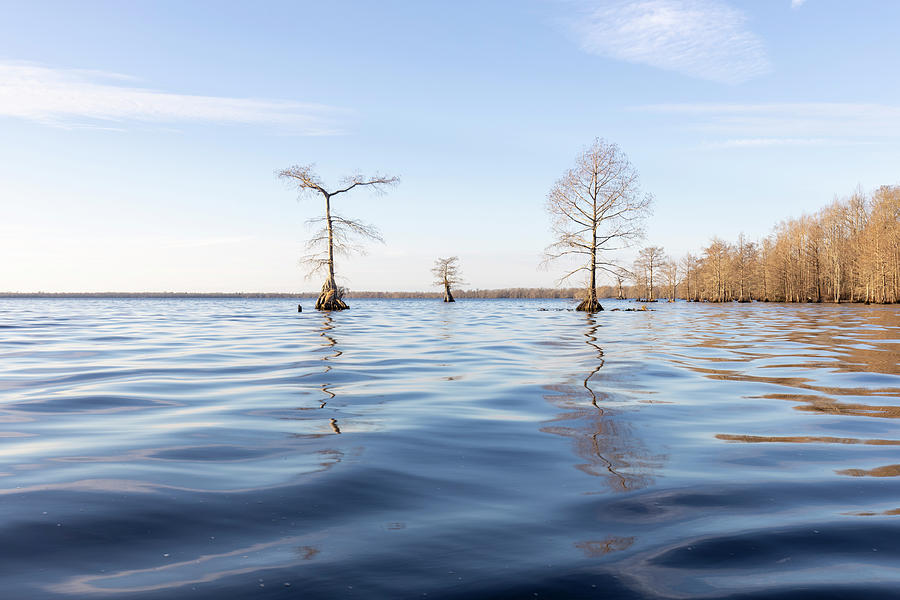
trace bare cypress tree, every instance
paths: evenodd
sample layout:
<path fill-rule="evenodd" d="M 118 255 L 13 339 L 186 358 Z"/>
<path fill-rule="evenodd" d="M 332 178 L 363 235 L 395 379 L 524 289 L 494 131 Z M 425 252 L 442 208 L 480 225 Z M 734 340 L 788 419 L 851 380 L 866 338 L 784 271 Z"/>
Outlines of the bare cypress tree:
<path fill-rule="evenodd" d="M 650 302 L 655 302 L 654 293 L 654 273 L 658 273 L 665 264 L 665 253 L 663 248 L 659 246 L 651 246 L 641 249 L 638 254 L 638 258 L 634 262 L 634 269 L 636 273 L 643 272 L 645 280 L 647 281 L 647 293 L 646 300 Z"/>
<path fill-rule="evenodd" d="M 684 296 L 687 301 L 696 300 L 696 286 L 694 295 L 692 295 L 691 288 L 691 284 L 695 277 L 699 264 L 698 259 L 690 253 L 687 253 L 681 260 L 682 269 L 686 290 Z"/>
<path fill-rule="evenodd" d="M 668 297 L 669 302 L 674 302 L 677 296 L 677 287 L 679 282 L 680 266 L 678 261 L 667 256 L 662 263 L 662 271 L 665 276 L 669 292 Z"/>
<path fill-rule="evenodd" d="M 451 292 L 451 287 L 457 285 L 465 283 L 463 280 L 459 271 L 458 258 L 457 256 L 445 258 L 438 258 L 435 262 L 432 272 L 435 276 L 434 285 L 444 287 L 444 302 L 455 302 Z"/>
<path fill-rule="evenodd" d="M 623 285 L 625 281 L 634 277 L 633 273 L 623 267 L 619 266 L 618 268 L 612 270 L 612 274 L 615 281 L 616 295 L 616 299 L 622 300 L 626 299 L 626 296 Z"/>
<path fill-rule="evenodd" d="M 706 248 L 703 249 L 703 261 L 708 270 L 708 289 L 711 288 L 706 299 L 713 302 L 724 302 L 726 299 L 726 293 L 728 288 L 727 281 L 727 271 L 729 260 L 730 245 L 726 242 L 718 237 L 714 237 Z"/>
<path fill-rule="evenodd" d="M 347 254 L 359 248 L 351 245 L 351 240 L 355 237 L 383 241 L 377 229 L 370 225 L 332 213 L 330 201 L 333 197 L 359 187 L 368 187 L 379 193 L 383 193 L 385 188 L 399 183 L 399 177 L 378 175 L 367 177 L 357 174 L 345 178 L 342 183 L 343 187 L 326 191 L 323 183 L 313 169 L 314 165 L 295 165 L 277 172 L 278 177 L 289 181 L 298 191 L 300 197 L 319 194 L 325 199 L 325 216 L 309 220 L 310 224 L 321 225 L 319 229 L 307 243 L 307 249 L 311 252 L 302 259 L 309 268 L 310 276 L 320 271 L 326 271 L 326 278 L 315 307 L 320 310 L 342 310 L 349 307 L 342 299 L 345 290 L 338 286 L 335 279 L 334 262 L 335 254 Z"/>
<path fill-rule="evenodd" d="M 564 275 L 562 281 L 581 271 L 588 271 L 588 286 L 586 297 L 576 310 L 591 312 L 603 310 L 597 298 L 596 275 L 598 268 L 615 276 L 618 267 L 611 261 L 605 258 L 609 252 L 621 249 L 643 236 L 643 221 L 649 215 L 653 195 L 641 191 L 637 172 L 617 145 L 598 138 L 577 157 L 575 166 L 567 171 L 555 184 L 549 192 L 546 207 L 553 220 L 551 227 L 556 240 L 545 250 L 545 263 L 569 255 L 586 257 L 586 262 Z"/>

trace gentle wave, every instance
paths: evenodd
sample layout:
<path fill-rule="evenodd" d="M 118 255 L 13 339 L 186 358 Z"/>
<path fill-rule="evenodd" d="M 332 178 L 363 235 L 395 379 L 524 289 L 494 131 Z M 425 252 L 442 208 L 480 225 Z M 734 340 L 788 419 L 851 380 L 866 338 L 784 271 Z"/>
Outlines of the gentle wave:
<path fill-rule="evenodd" d="M 435 301 L 357 300 L 342 314 L 296 313 L 296 303 L 285 300 L 0 299 L 0 575 L 7 598 L 360 597 L 371 598 L 887 598 L 900 596 L 900 469 L 894 420 L 900 415 L 900 312 L 891 306 L 652 304 L 647 312 L 572 313 L 570 302 L 550 300 Z M 606 309 L 634 306 L 611 300 Z"/>

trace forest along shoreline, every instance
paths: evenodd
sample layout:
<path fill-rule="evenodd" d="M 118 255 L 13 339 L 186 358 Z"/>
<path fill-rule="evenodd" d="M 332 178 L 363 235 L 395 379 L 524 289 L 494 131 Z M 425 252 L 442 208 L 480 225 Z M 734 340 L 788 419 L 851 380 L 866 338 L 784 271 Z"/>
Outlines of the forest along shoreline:
<path fill-rule="evenodd" d="M 0 299 L 205 299 L 315 299 L 321 294 L 317 292 L 309 292 L 172 292 L 46 292 L 0 293 Z M 473 299 L 492 299 L 577 300 L 583 297 L 583 288 L 503 288 L 480 290 L 453 290 L 454 298 Z M 357 291 L 347 290 L 345 297 L 349 299 L 431 299 L 442 300 L 444 292 L 392 291 Z M 660 300 L 649 300 L 633 287 L 625 287 L 625 296 L 617 297 L 615 286 L 598 286 L 598 298 L 604 300 L 616 299 L 639 302 L 664 302 L 670 300 L 666 294 L 659 295 Z M 758 300 L 754 298 L 751 302 L 779 304 L 794 303 L 775 300 Z M 840 301 L 842 305 L 867 305 L 865 301 Z M 678 300 L 690 302 L 695 301 L 679 295 Z M 821 304 L 835 304 L 832 300 L 825 298 Z M 735 298 L 723 302 L 739 303 Z M 715 302 L 708 299 L 698 302 Z M 665 290 L 661 285 L 657 290 Z M 880 304 L 871 302 L 867 304 Z"/>

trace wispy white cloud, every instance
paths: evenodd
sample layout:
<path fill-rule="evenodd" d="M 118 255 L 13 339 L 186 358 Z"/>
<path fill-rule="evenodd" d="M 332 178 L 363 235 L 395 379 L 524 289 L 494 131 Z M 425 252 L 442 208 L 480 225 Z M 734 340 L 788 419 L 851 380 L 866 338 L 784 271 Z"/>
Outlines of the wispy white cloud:
<path fill-rule="evenodd" d="M 856 145 L 860 142 L 845 140 L 822 138 L 743 138 L 741 139 L 732 139 L 715 142 L 710 142 L 704 145 L 710 148 L 757 148 L 811 146 L 811 147 L 820 146 Z"/>
<path fill-rule="evenodd" d="M 74 70 L 58 69 L 26 62 L 0 61 L 0 116 L 14 117 L 66 128 L 89 127 L 109 128 L 109 123 L 137 122 L 152 123 L 205 122 L 269 125 L 285 129 L 295 134 L 320 135 L 340 133 L 335 121 L 344 111 L 323 105 L 277 100 L 180 94 L 133 86 L 134 78 L 121 74 L 79 69 Z"/>
<path fill-rule="evenodd" d="M 770 66 L 762 41 L 747 28 L 744 14 L 718 0 L 619 0 L 588 8 L 582 3 L 583 13 L 568 24 L 585 52 L 635 63 L 644 64 L 702 79 L 732 84 L 740 83 L 768 72 Z"/>
<path fill-rule="evenodd" d="M 752 140 L 768 140 L 768 145 L 774 145 L 774 140 L 785 140 L 784 145 L 800 145 L 802 139 L 807 144 L 859 143 L 865 141 L 884 141 L 900 138 L 900 105 L 853 103 L 819 103 L 713 104 L 666 104 L 635 107 L 635 110 L 670 115 L 681 115 L 687 119 L 686 127 L 709 134 L 724 137 L 726 146 L 737 147 L 736 140 L 748 140 L 743 146 L 753 145 Z"/>
<path fill-rule="evenodd" d="M 806 0 L 791 0 L 791 8 L 796 9 L 800 8 L 803 4 L 805 4 Z"/>

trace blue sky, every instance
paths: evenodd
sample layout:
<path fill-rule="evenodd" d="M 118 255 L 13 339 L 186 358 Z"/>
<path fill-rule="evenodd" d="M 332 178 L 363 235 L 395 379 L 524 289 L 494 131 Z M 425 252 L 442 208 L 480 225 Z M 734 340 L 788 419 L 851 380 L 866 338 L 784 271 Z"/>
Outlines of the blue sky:
<path fill-rule="evenodd" d="M 402 183 L 379 198 L 362 193 L 338 197 L 336 210 L 379 226 L 387 243 L 369 245 L 367 255 L 338 262 L 338 274 L 352 290 L 430 289 L 430 266 L 437 256 L 459 255 L 469 287 L 552 286 L 566 265 L 538 270 L 542 250 L 550 241 L 545 195 L 581 149 L 598 136 L 620 144 L 657 200 L 644 243 L 664 246 L 673 257 L 699 249 L 711 237 L 764 236 L 779 220 L 815 210 L 855 189 L 900 183 L 900 45 L 896 40 L 900 3 L 878 1 L 704 0 L 546 1 L 510 2 L 247 2 L 0 2 L 0 291 L 290 291 L 318 289 L 319 279 L 306 280 L 298 262 L 308 230 L 303 223 L 323 209 L 317 200 L 301 201 L 273 173 L 292 164 L 315 163 L 326 182 L 356 171 L 399 174 Z"/>

